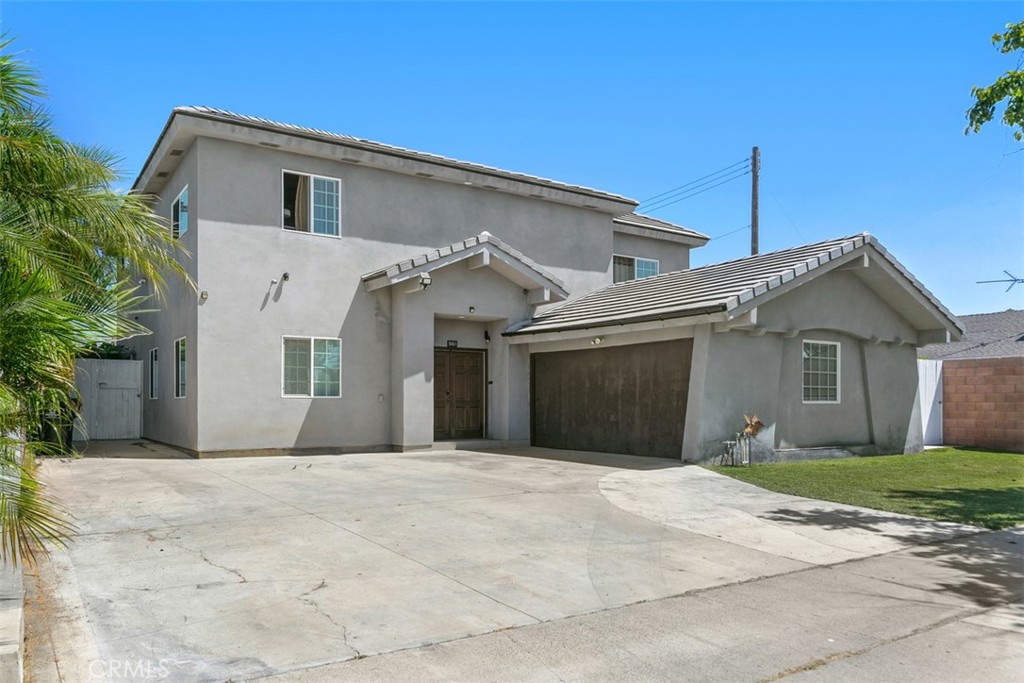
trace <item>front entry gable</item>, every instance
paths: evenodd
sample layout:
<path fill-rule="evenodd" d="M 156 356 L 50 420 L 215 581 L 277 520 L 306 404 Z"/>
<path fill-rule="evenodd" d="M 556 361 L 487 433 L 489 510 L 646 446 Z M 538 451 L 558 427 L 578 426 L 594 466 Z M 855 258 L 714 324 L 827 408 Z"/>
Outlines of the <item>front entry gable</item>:
<path fill-rule="evenodd" d="M 430 273 L 465 260 L 469 269 L 488 268 L 527 291 L 527 303 L 535 305 L 564 301 L 570 295 L 565 284 L 522 253 L 485 231 L 478 235 L 428 252 L 417 257 L 396 263 L 362 276 L 364 287 L 368 292 L 405 283 L 412 289 L 421 289 L 430 285 Z"/>

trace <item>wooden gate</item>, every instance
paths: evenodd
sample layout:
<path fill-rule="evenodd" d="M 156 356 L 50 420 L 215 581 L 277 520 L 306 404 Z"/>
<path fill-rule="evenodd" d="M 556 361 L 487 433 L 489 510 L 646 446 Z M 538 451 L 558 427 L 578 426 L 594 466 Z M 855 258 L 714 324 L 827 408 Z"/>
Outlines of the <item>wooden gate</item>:
<path fill-rule="evenodd" d="M 76 421 L 74 439 L 78 441 L 109 439 L 138 439 L 141 435 L 141 407 L 142 361 L 125 360 L 79 359 L 76 363 L 76 386 L 81 403 L 80 419 Z"/>

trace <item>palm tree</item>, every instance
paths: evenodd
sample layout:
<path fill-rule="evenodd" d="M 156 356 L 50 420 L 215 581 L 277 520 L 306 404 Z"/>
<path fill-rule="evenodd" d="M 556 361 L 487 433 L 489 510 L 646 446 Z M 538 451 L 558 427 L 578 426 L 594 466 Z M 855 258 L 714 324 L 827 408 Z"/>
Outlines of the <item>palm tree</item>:
<path fill-rule="evenodd" d="M 75 145 L 60 139 L 40 101 L 44 94 L 34 71 L 9 52 L 12 40 L 0 35 L 0 562 L 33 561 L 37 552 L 46 552 L 46 541 L 65 542 L 75 527 L 44 489 L 35 469 L 36 455 L 46 448 L 31 437 L 44 411 L 67 409 L 74 378 L 74 358 L 93 343 L 148 332 L 132 318 L 146 302 L 135 283 L 144 277 L 159 295 L 167 276 L 188 278 L 179 261 L 181 254 L 165 222 L 150 211 L 151 197 L 114 190 L 116 159 L 102 149 Z"/>

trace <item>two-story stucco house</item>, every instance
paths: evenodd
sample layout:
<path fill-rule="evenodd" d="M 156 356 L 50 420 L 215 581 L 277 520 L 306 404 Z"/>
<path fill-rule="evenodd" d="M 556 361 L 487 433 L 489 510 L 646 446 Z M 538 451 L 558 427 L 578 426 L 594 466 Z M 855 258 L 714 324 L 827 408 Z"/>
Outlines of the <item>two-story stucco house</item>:
<path fill-rule="evenodd" d="M 958 322 L 870 236 L 858 236 L 691 270 L 688 252 L 709 239 L 691 230 L 632 213 L 637 203 L 619 195 L 340 135 L 204 108 L 175 108 L 134 186 L 160 198 L 154 206 L 189 252 L 186 263 L 199 291 L 175 284 L 157 311 L 142 320 L 154 333 L 131 341 L 145 368 L 143 434 L 197 454 L 416 450 L 469 439 L 698 459 L 714 456 L 743 423 L 742 413 L 756 411 L 767 426 L 758 441 L 767 450 L 837 445 L 901 452 L 920 448 L 920 423 L 912 416 L 916 386 L 915 345 L 960 336 Z"/>

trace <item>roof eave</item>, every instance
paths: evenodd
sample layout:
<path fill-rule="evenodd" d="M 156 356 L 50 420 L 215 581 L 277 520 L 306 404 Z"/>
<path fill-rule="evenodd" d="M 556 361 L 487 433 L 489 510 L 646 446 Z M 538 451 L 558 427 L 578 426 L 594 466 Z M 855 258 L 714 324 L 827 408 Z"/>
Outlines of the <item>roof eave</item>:
<path fill-rule="evenodd" d="M 419 174 L 444 182 L 462 182 L 486 189 L 582 207 L 614 215 L 633 209 L 638 203 L 624 196 L 496 168 L 375 142 L 272 122 L 245 118 L 189 107 L 178 107 L 173 110 L 156 143 L 152 149 L 135 183 L 135 188 L 148 184 L 150 168 L 161 162 L 165 153 L 160 149 L 176 122 L 182 122 L 186 119 L 248 129 L 267 135 L 298 139 L 350 149 L 368 158 L 346 160 L 409 175 Z M 458 177 L 426 172 L 430 169 L 442 169 L 449 174 L 456 173 Z M 379 162 L 388 158 L 396 160 L 391 167 Z M 398 166 L 399 163 L 414 164 L 415 168 Z"/>
<path fill-rule="evenodd" d="M 615 319 L 603 320 L 574 324 L 570 323 L 553 327 L 543 327 L 543 323 L 530 326 L 529 321 L 521 328 L 511 327 L 503 332 L 503 336 L 511 337 L 590 330 L 604 329 L 613 327 L 626 328 L 630 326 L 653 322 L 677 321 L 692 318 L 692 324 L 699 324 L 710 321 L 705 316 L 720 314 L 715 322 L 728 320 L 732 316 L 729 305 L 724 302 L 716 305 L 678 311 L 667 311 L 646 315 Z"/>

